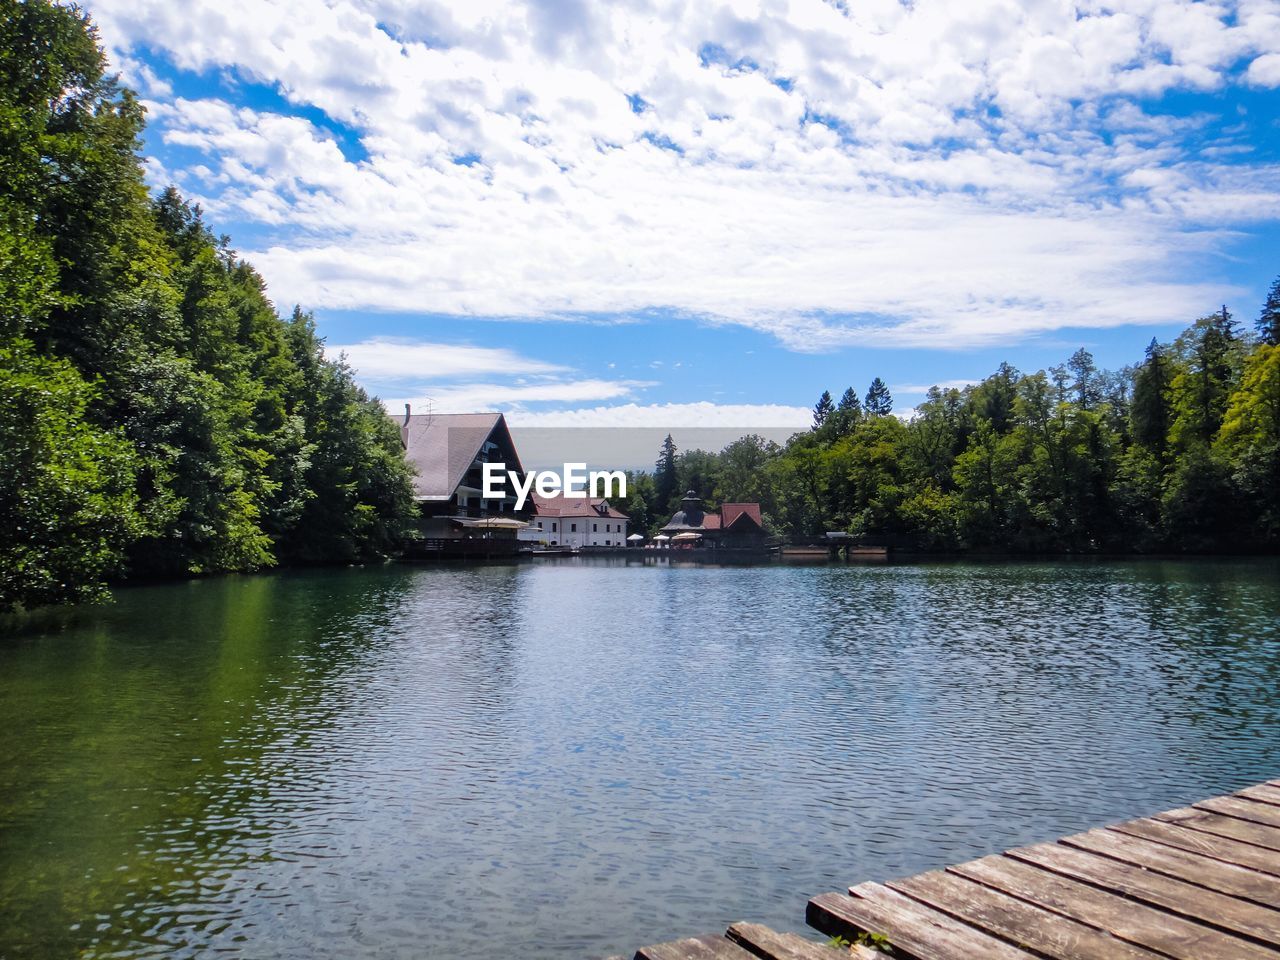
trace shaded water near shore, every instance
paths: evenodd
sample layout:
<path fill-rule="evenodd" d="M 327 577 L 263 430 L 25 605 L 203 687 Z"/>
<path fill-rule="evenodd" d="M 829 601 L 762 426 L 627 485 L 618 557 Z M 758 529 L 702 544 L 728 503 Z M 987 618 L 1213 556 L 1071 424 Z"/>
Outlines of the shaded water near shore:
<path fill-rule="evenodd" d="M 861 880 L 900 875 L 1171 806 L 1280 775 L 1280 567 L 1271 562 L 1161 562 L 668 569 L 596 560 L 454 570 L 400 567 L 211 580 L 120 591 L 116 605 L 86 613 L 64 629 L 0 640 L 0 956 L 380 958 L 601 955 L 747 918 L 798 930 L 806 896 Z"/>

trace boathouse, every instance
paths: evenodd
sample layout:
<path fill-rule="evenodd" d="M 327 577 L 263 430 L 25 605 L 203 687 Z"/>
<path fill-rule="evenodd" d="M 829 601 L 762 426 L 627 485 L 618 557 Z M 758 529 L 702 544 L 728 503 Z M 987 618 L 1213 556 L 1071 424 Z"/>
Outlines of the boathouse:
<path fill-rule="evenodd" d="M 483 471 L 485 463 L 499 463 L 523 477 L 524 471 L 502 413 L 442 414 L 413 414 L 408 403 L 399 425 L 406 458 L 415 470 L 414 497 L 419 506 L 418 536 L 410 542 L 409 554 L 414 557 L 462 558 L 513 555 L 519 550 L 518 532 L 525 527 L 533 509 L 529 503 L 517 512 L 515 495 L 508 485 L 502 498 L 484 498 Z"/>
<path fill-rule="evenodd" d="M 765 534 L 759 503 L 724 503 L 718 512 L 705 511 L 701 498 L 691 489 L 682 499 L 681 507 L 659 533 L 668 537 L 673 547 L 689 547 L 759 549 L 765 546 Z"/>

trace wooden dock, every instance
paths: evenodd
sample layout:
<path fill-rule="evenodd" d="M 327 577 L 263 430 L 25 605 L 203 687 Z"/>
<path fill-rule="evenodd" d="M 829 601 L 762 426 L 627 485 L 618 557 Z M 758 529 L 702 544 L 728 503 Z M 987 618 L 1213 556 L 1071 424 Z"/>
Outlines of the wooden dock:
<path fill-rule="evenodd" d="M 861 883 L 842 893 L 821 894 L 809 901 L 806 919 L 819 932 L 851 942 L 841 949 L 753 924 L 733 924 L 723 936 L 704 936 L 641 948 L 633 960 L 835 960 L 852 955 L 862 960 L 977 960 L 1280 960 L 1280 779 L 1143 819 L 1133 820 L 886 883 Z M 888 954 L 858 942 L 872 939 L 892 947 Z"/>

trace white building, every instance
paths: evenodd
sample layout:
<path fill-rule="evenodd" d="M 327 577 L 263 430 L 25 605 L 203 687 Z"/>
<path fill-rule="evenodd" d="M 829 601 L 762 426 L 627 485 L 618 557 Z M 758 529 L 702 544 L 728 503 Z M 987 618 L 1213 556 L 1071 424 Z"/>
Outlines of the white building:
<path fill-rule="evenodd" d="M 565 496 L 543 497 L 535 493 L 531 497 L 534 504 L 534 515 L 530 518 L 528 527 L 520 531 L 520 539 L 550 546 L 587 547 L 615 547 L 626 546 L 628 517 L 611 506 L 607 500 Z"/>

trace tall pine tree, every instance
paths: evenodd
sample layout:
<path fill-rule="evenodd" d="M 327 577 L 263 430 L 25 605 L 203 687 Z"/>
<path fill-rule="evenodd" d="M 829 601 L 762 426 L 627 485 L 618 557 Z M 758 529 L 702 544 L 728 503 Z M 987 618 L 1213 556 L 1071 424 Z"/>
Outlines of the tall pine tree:
<path fill-rule="evenodd" d="M 892 398 L 888 388 L 881 378 L 876 377 L 870 385 L 864 400 L 864 409 L 869 416 L 883 416 L 892 413 Z"/>
<path fill-rule="evenodd" d="M 821 428 L 828 420 L 835 408 L 830 392 L 825 389 L 813 409 L 813 429 Z"/>
<path fill-rule="evenodd" d="M 1256 324 L 1259 337 L 1264 343 L 1274 346 L 1280 345 L 1280 276 L 1271 285 Z"/>
<path fill-rule="evenodd" d="M 674 502 L 679 494 L 676 455 L 677 450 L 672 437 L 669 433 L 663 441 L 655 467 L 655 512 L 669 517 Z"/>

